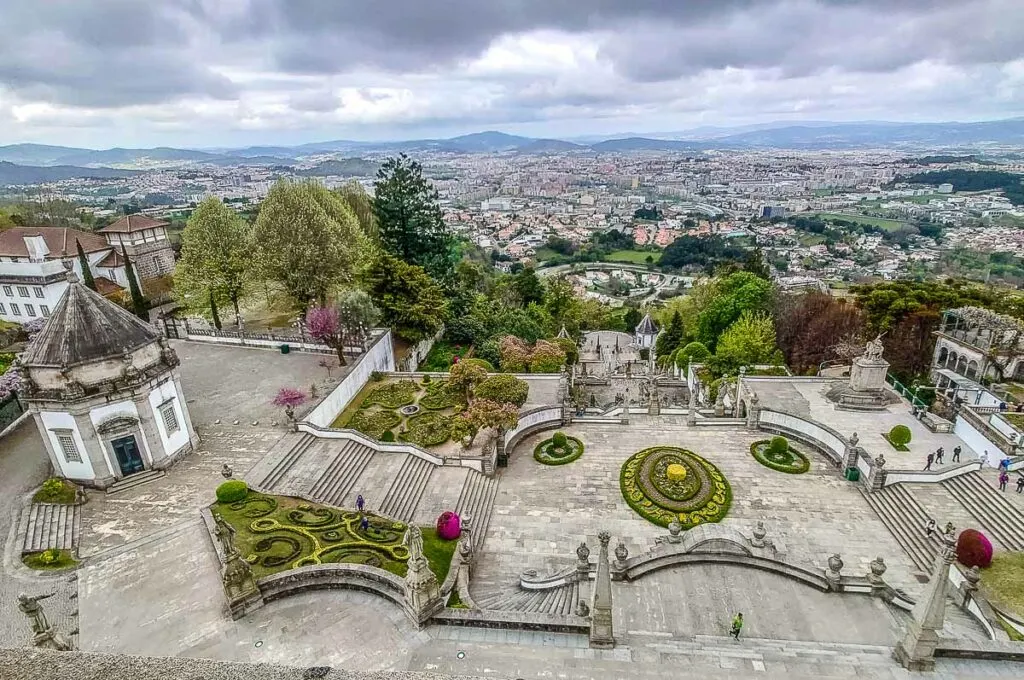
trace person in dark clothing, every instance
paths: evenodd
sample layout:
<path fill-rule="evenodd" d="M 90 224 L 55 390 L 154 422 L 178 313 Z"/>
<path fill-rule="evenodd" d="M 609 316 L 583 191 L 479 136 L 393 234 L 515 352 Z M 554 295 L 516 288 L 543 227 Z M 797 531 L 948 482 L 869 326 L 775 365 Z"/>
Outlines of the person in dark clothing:
<path fill-rule="evenodd" d="M 953 455 L 952 462 L 957 463 L 955 462 L 960 462 L 960 457 L 962 450 L 962 446 L 956 446 L 953 451 Z"/>
<path fill-rule="evenodd" d="M 926 465 L 923 470 L 927 471 L 931 470 L 933 462 L 934 462 L 935 454 L 929 453 L 927 456 Z"/>
<path fill-rule="evenodd" d="M 999 489 L 1004 492 L 1006 491 L 1006 487 L 1009 481 L 1009 476 L 1008 472 L 1004 470 L 1004 471 L 1000 473 L 999 480 Z"/>
<path fill-rule="evenodd" d="M 1016 492 L 1019 494 L 1024 493 L 1024 476 L 1018 476 L 1016 484 Z"/>
<path fill-rule="evenodd" d="M 944 449 L 941 447 L 939 447 L 936 452 L 935 461 L 936 464 L 943 464 Z"/>

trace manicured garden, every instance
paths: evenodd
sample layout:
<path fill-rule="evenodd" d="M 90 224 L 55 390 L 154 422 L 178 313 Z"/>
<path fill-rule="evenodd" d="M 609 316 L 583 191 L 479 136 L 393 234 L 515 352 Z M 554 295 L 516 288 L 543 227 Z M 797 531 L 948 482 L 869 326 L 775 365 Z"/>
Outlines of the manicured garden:
<path fill-rule="evenodd" d="M 777 471 L 790 474 L 801 474 L 807 472 L 810 467 L 810 462 L 806 456 L 793 448 L 784 437 L 778 436 L 768 440 L 762 440 L 752 443 L 750 449 L 754 458 L 764 466 Z"/>
<path fill-rule="evenodd" d="M 419 370 L 425 372 L 444 372 L 450 369 L 457 355 L 461 360 L 473 354 L 470 347 L 450 342 L 442 338 L 435 342 L 430 351 L 419 366 Z"/>
<path fill-rule="evenodd" d="M 553 436 L 540 442 L 535 448 L 534 457 L 537 462 L 547 465 L 561 465 L 573 462 L 582 456 L 584 449 L 583 443 L 577 438 L 568 436 L 561 432 L 556 432 Z"/>
<path fill-rule="evenodd" d="M 447 380 L 432 379 L 426 375 L 422 380 L 402 379 L 389 379 L 369 383 L 353 401 L 355 407 L 350 407 L 336 419 L 332 426 L 353 429 L 382 441 L 406 441 L 426 448 L 444 444 L 450 439 L 454 416 L 462 409 L 462 401 L 457 391 L 450 387 Z"/>
<path fill-rule="evenodd" d="M 267 495 L 249 491 L 242 499 L 229 502 L 219 501 L 211 505 L 211 511 L 219 515 L 236 530 L 235 545 L 251 567 L 255 577 L 259 578 L 302 566 L 327 563 L 347 563 L 364 564 L 387 570 L 399 576 L 406 574 L 409 551 L 403 543 L 407 527 L 405 523 L 370 513 L 365 513 L 370 523 L 366 529 L 361 528 L 362 515 L 357 511 L 334 508 L 292 497 Z M 440 583 L 446 578 L 458 540 L 441 540 L 435 527 L 422 527 L 424 554 Z"/>
<path fill-rule="evenodd" d="M 981 586 L 986 596 L 997 606 L 1018 617 L 1024 617 L 1024 563 L 1024 553 L 1018 552 L 999 552 L 994 555 L 989 566 L 981 570 L 982 575 Z"/>
<path fill-rule="evenodd" d="M 625 461 L 620 472 L 620 486 L 624 499 L 633 510 L 652 523 L 667 527 L 675 519 L 684 530 L 708 522 L 717 522 L 724 518 L 731 503 L 731 488 L 723 474 L 709 461 L 689 450 L 670 446 L 655 446 L 638 452 Z"/>
<path fill-rule="evenodd" d="M 44 551 L 26 554 L 22 556 L 23 563 L 30 568 L 42 571 L 56 571 L 74 568 L 79 564 L 71 551 L 62 549 L 52 548 Z"/>

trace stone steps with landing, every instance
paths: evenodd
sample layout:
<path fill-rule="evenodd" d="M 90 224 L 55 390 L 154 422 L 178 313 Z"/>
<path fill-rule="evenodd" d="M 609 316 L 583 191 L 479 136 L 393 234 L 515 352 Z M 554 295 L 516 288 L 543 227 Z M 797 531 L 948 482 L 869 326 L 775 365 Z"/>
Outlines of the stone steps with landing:
<path fill-rule="evenodd" d="M 395 477 L 380 506 L 380 511 L 383 515 L 407 522 L 412 521 L 417 506 L 436 466 L 431 462 L 406 453 L 406 459 L 401 469 Z"/>
<path fill-rule="evenodd" d="M 960 476 L 943 482 L 943 486 L 965 507 L 970 514 L 978 520 L 983 530 L 1001 543 L 1007 550 L 1018 551 L 1024 550 L 1024 513 L 1002 495 L 1013 491 L 1002 492 L 979 471 Z"/>
<path fill-rule="evenodd" d="M 383 504 L 388 500 L 388 493 L 399 477 L 408 460 L 408 454 L 384 452 L 375 452 L 359 472 L 346 495 L 342 496 L 334 495 L 341 500 L 334 505 L 347 508 L 354 508 L 359 495 L 363 495 L 366 505 L 366 509 L 373 512 L 382 512 Z"/>
<path fill-rule="evenodd" d="M 327 439 L 315 438 L 274 486 L 275 493 L 282 495 L 295 495 L 307 493 L 320 477 L 333 458 L 338 446 L 338 441 Z"/>
<path fill-rule="evenodd" d="M 161 470 L 148 470 L 125 477 L 107 488 L 105 492 L 108 495 L 120 493 L 157 480 L 163 478 L 166 473 Z"/>
<path fill-rule="evenodd" d="M 68 550 L 74 550 L 78 545 L 81 529 L 80 505 L 46 504 L 34 503 L 27 509 L 28 517 L 21 553 L 38 552 L 53 548 Z"/>
<path fill-rule="evenodd" d="M 488 591 L 474 597 L 474 601 L 481 609 L 495 611 L 511 611 L 527 613 L 538 613 L 565 616 L 573 614 L 579 598 L 579 584 L 570 584 L 556 588 L 538 591 L 532 591 L 519 589 L 500 591 Z"/>
<path fill-rule="evenodd" d="M 456 505 L 456 512 L 462 517 L 470 517 L 470 526 L 474 550 L 478 551 L 482 548 L 487 532 L 498 487 L 498 479 L 474 471 L 470 471 L 461 495 Z"/>
<path fill-rule="evenodd" d="M 329 505 L 339 506 L 355 485 L 356 481 L 374 455 L 374 450 L 364 444 L 355 440 L 349 440 L 343 444 L 332 462 L 308 492 L 311 497 Z"/>
<path fill-rule="evenodd" d="M 929 573 L 939 548 L 939 539 L 936 533 L 931 536 L 926 535 L 925 528 L 930 517 L 903 485 L 896 484 L 872 493 L 861 491 L 869 505 L 914 563 L 917 568 L 925 573 Z"/>
<path fill-rule="evenodd" d="M 257 486 L 267 491 L 273 491 L 299 459 L 315 442 L 316 438 L 305 433 L 301 438 L 289 440 L 292 444 L 283 454 L 276 458 L 272 468 L 257 482 Z"/>

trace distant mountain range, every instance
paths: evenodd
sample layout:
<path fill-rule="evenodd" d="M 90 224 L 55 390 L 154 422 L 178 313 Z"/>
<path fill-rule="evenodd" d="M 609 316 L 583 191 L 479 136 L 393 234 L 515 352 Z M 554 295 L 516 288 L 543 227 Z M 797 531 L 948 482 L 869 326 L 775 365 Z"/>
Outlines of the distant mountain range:
<path fill-rule="evenodd" d="M 110 168 L 89 168 L 61 165 L 44 167 L 20 165 L 0 160 L 0 186 L 11 185 L 35 184 L 77 178 L 92 178 L 103 179 L 132 177 L 141 173 L 136 170 L 125 170 Z"/>
<path fill-rule="evenodd" d="M 34 144 L 0 145 L 0 160 L 10 165 L 51 167 L 58 173 L 82 173 L 83 169 L 116 166 L 207 164 L 218 165 L 287 166 L 311 159 L 322 162 L 311 169 L 299 170 L 300 174 L 362 176 L 374 174 L 377 166 L 371 162 L 359 163 L 360 158 L 326 159 L 317 156 L 342 155 L 360 157 L 401 152 L 438 152 L 458 154 L 497 153 L 547 154 L 552 153 L 622 153 L 652 151 L 700 152 L 716 149 L 773 148 L 788 149 L 846 149 L 892 147 L 911 149 L 938 149 L 995 145 L 1024 145 L 1024 117 L 1004 120 L 967 123 L 897 123 L 887 122 L 835 123 L 812 121 L 798 125 L 779 123 L 727 128 L 707 126 L 688 131 L 647 136 L 630 134 L 611 139 L 569 140 L 525 137 L 493 131 L 480 132 L 446 139 L 430 139 L 390 142 L 327 141 L 291 146 L 257 146 L 204 150 L 161 147 L 146 149 L 116 148 L 101 150 Z M 5 167 L 6 175 L 0 173 L 0 184 L 17 172 Z M 67 176 L 97 176 L 93 174 L 71 174 Z"/>

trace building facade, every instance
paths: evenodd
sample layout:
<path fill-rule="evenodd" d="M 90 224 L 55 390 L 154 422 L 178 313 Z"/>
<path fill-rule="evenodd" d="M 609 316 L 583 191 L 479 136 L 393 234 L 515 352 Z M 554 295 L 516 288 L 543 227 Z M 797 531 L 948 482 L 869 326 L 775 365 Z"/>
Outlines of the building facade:
<path fill-rule="evenodd" d="M 90 486 L 104 488 L 126 477 L 146 470 L 163 469 L 194 448 L 199 440 L 193 428 L 180 381 L 177 356 L 156 329 L 77 281 L 75 274 L 68 271 L 66 291 L 39 333 L 33 338 L 20 360 L 22 379 L 21 395 L 36 423 L 56 475 Z"/>
<path fill-rule="evenodd" d="M 153 278 L 172 273 L 174 269 L 174 253 L 167 236 L 167 222 L 138 214 L 125 216 L 108 226 L 98 230 L 119 253 L 122 245 L 140 277 L 144 279 Z"/>

